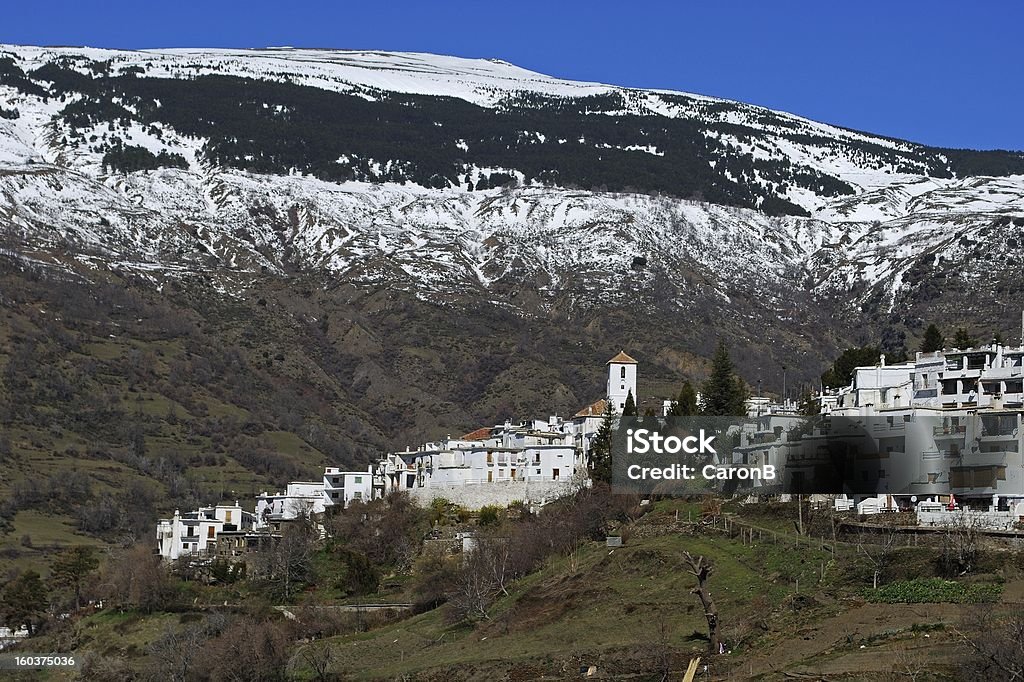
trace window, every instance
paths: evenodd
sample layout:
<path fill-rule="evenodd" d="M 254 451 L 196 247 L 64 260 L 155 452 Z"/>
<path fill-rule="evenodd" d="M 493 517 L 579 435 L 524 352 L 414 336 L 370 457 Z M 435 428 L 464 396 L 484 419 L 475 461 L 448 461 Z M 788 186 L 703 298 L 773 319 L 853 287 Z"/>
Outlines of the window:
<path fill-rule="evenodd" d="M 354 483 L 357 484 L 361 484 L 362 482 L 362 478 L 361 476 L 358 476 L 354 477 Z"/>
<path fill-rule="evenodd" d="M 211 526 L 208 527 L 207 539 L 211 539 L 215 537 L 215 527 L 211 525 Z"/>
<path fill-rule="evenodd" d="M 626 377 L 626 368 L 624 365 L 621 369 L 620 374 L 620 378 L 625 379 Z"/>
<path fill-rule="evenodd" d="M 225 517 L 225 522 L 227 523 L 231 523 L 232 521 L 232 511 L 227 509 Z"/>

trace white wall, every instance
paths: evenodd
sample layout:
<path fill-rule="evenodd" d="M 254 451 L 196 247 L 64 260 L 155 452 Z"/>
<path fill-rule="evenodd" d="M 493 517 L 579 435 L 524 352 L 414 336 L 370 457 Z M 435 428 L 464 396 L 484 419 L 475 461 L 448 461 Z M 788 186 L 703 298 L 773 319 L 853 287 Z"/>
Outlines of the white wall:
<path fill-rule="evenodd" d="M 517 500 L 532 504 L 543 504 L 573 492 L 577 483 L 571 480 L 553 482 L 509 481 L 487 485 L 435 486 L 413 489 L 409 491 L 411 498 L 421 506 L 428 506 L 434 498 L 443 498 L 471 510 L 476 510 L 487 505 L 506 506 Z"/>
<path fill-rule="evenodd" d="M 627 396 L 631 391 L 635 402 L 639 404 L 639 398 L 637 394 L 637 364 L 631 364 L 609 363 L 608 368 L 607 396 L 614 406 L 615 412 L 621 415 Z"/>

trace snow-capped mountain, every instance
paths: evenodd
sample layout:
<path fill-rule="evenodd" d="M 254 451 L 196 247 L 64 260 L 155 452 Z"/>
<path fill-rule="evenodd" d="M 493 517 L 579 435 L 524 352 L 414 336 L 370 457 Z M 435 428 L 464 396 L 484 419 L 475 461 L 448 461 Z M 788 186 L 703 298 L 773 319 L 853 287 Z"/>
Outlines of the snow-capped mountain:
<path fill-rule="evenodd" d="M 247 277 L 313 270 L 338 281 L 400 288 L 438 303 L 470 297 L 524 313 L 645 301 L 684 321 L 706 306 L 732 305 L 748 330 L 806 318 L 844 317 L 887 324 L 890 314 L 907 323 L 929 315 L 1004 325 L 1017 307 L 1024 219 L 1024 156 L 1017 153 L 944 150 L 843 129 L 769 109 L 698 95 L 559 80 L 502 62 L 420 54 L 286 49 L 126 51 L 0 46 L 0 223 L 37 259 L 69 258 L 94 266 L 132 270 L 157 280 L 199 270 L 221 276 L 230 293 L 238 293 Z M 967 290 L 974 292 L 969 305 L 955 297 Z"/>

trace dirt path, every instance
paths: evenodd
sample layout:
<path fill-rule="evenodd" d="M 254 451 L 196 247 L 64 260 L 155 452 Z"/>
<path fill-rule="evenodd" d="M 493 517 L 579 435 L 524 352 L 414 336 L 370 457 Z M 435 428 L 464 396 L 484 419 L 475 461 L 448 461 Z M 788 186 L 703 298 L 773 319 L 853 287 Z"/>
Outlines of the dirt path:
<path fill-rule="evenodd" d="M 863 604 L 803 628 L 778 647 L 744 661 L 736 673 L 744 674 L 747 678 L 768 680 L 785 679 L 784 673 L 820 674 L 824 676 L 887 672 L 900 665 L 914 665 L 917 659 L 926 659 L 930 664 L 938 661 L 951 662 L 958 653 L 959 646 L 954 635 L 947 631 L 920 633 L 908 632 L 912 625 L 956 624 L 962 617 L 964 607 L 951 604 Z M 908 631 L 892 637 L 871 641 L 883 634 L 890 635 L 903 630 Z"/>

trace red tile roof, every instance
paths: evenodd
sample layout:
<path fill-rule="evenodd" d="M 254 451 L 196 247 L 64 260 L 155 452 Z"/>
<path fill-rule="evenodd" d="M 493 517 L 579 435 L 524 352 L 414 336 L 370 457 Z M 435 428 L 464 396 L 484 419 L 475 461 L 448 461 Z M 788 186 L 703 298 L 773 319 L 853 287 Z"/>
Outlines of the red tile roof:
<path fill-rule="evenodd" d="M 601 399 L 583 408 L 574 415 L 574 418 L 584 417 L 601 416 L 603 415 L 606 408 L 607 403 L 606 399 Z"/>
<path fill-rule="evenodd" d="M 468 440 L 472 441 L 485 440 L 491 436 L 491 427 L 482 427 L 473 431 L 472 431 L 461 436 L 460 440 Z"/>
<path fill-rule="evenodd" d="M 609 360 L 607 364 L 638 364 L 638 362 L 623 351 L 620 350 L 618 354 L 610 360 Z"/>

